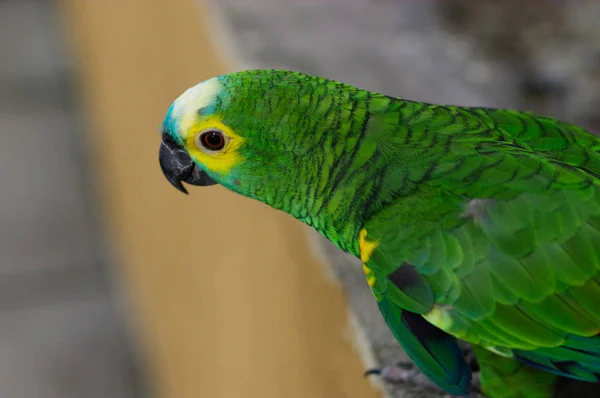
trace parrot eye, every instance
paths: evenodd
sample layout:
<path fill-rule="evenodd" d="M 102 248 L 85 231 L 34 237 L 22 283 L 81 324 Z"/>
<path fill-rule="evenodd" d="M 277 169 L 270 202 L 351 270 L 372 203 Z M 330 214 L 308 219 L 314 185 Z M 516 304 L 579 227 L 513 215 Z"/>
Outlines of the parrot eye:
<path fill-rule="evenodd" d="M 224 135 L 221 131 L 217 130 L 208 130 L 198 135 L 196 141 L 197 145 L 205 148 L 210 151 L 217 151 L 221 150 L 225 146 L 226 140 Z"/>

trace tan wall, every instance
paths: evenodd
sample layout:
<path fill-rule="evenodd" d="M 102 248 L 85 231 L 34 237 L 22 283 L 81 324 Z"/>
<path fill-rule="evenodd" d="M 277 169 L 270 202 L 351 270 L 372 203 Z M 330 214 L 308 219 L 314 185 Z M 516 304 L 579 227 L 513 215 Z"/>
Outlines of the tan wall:
<path fill-rule="evenodd" d="M 325 280 L 318 263 L 310 257 L 301 225 L 286 215 L 217 187 L 192 189 L 189 197 L 178 192 L 165 181 L 158 166 L 159 125 L 171 101 L 191 84 L 228 70 L 206 36 L 216 22 L 205 16 L 199 1 L 185 0 L 63 0 L 62 4 L 80 68 L 84 102 L 92 131 L 91 154 L 99 179 L 103 207 L 113 242 L 118 246 L 122 280 L 134 304 L 139 335 L 147 351 L 152 378 L 161 398 L 236 397 L 373 397 L 377 395 L 361 376 L 363 370 L 349 340 L 342 338 L 347 323 L 343 295 Z"/>

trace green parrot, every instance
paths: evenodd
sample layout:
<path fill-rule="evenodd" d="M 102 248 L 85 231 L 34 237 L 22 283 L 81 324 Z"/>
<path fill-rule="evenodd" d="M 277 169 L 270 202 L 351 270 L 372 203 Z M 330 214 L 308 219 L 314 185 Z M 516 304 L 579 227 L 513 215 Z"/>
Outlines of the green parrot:
<path fill-rule="evenodd" d="M 178 190 L 187 192 L 182 182 L 204 186 L 218 183 L 235 192 L 260 201 L 285 212 L 314 228 L 341 249 L 361 258 L 366 279 L 387 325 L 414 363 L 437 386 L 454 395 L 469 395 L 473 373 L 458 344 L 458 338 L 476 347 L 483 393 L 491 397 L 550 397 L 558 375 L 588 382 L 600 381 L 600 139 L 577 126 L 543 116 L 510 110 L 436 105 L 400 99 L 312 75 L 282 70 L 249 70 L 211 78 L 185 91 L 170 107 L 164 119 L 159 159 L 163 173 Z"/>

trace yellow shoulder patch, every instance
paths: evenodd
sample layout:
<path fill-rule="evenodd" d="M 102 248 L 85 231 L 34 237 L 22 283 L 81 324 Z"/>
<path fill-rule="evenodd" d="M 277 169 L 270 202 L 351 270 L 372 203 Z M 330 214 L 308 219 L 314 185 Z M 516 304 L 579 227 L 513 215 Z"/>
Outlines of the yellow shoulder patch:
<path fill-rule="evenodd" d="M 371 241 L 367 240 L 366 235 L 367 237 L 367 232 L 365 228 L 362 228 L 359 233 L 359 245 L 361 261 L 364 263 L 368 262 L 374 250 L 378 247 L 379 243 L 378 241 Z"/>
<path fill-rule="evenodd" d="M 367 261 L 368 262 L 374 250 L 378 247 L 379 243 L 378 241 L 370 241 L 366 239 L 367 232 L 364 227 L 359 233 L 359 243 L 360 257 L 363 264 L 363 270 L 367 279 L 367 281 L 370 287 L 373 287 L 376 281 L 376 279 L 371 270 L 367 265 Z"/>
<path fill-rule="evenodd" d="M 201 117 L 190 125 L 187 130 L 184 138 L 188 152 L 193 158 L 210 170 L 219 174 L 227 174 L 233 167 L 241 162 L 243 158 L 239 151 L 244 141 L 244 138 L 235 133 L 231 128 L 224 124 L 218 116 L 214 115 L 206 117 Z M 199 133 L 210 129 L 217 129 L 221 131 L 228 137 L 228 141 L 226 145 L 221 151 L 213 153 L 206 153 L 196 146 L 195 137 Z"/>

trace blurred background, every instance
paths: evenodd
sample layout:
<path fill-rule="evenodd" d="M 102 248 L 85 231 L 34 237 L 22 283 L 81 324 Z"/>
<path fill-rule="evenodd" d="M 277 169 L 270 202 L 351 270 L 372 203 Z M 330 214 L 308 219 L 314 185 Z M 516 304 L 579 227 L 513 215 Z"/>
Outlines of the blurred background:
<path fill-rule="evenodd" d="M 561 118 L 598 132 L 600 125 L 600 7 L 595 0 L 477 0 L 168 0 L 4 0 L 0 2 L 0 354 L 0 398 L 378 397 L 383 391 L 360 376 L 367 366 L 391 363 L 402 355 L 376 311 L 356 260 L 343 255 L 288 216 L 217 187 L 192 190 L 190 197 L 182 195 L 166 183 L 158 165 L 159 128 L 168 106 L 183 90 L 209 77 L 246 68 L 285 68 L 316 74 L 404 98 L 431 102 L 526 109 Z M 405 390 L 386 390 L 390 396 L 416 396 Z"/>

